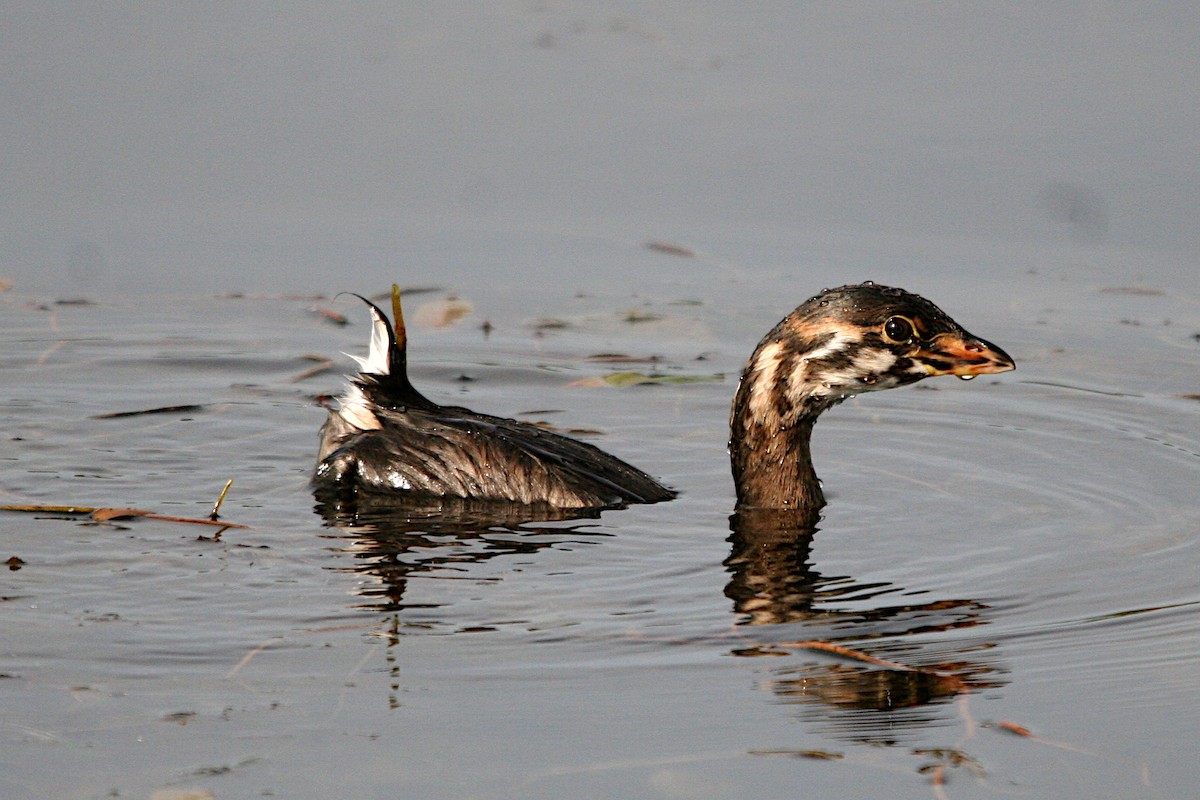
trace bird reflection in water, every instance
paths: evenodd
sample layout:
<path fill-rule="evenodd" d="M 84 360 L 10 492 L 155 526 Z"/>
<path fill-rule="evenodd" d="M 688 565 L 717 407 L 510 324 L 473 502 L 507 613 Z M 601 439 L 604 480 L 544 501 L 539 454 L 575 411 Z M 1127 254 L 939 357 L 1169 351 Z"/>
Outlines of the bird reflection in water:
<path fill-rule="evenodd" d="M 933 376 L 954 375 L 965 380 L 1014 370 L 1015 361 L 999 347 L 970 333 L 929 300 L 898 288 L 868 282 L 824 290 L 797 307 L 762 338 L 745 366 L 731 410 L 729 449 L 738 505 L 731 521 L 731 554 L 725 563 L 732 576 L 725 590 L 744 626 L 796 624 L 794 637 L 803 641 L 781 642 L 778 631 L 756 638 L 765 644 L 736 651 L 743 655 L 774 655 L 821 649 L 860 660 L 850 665 L 822 655 L 818 666 L 776 671 L 770 687 L 788 702 L 816 701 L 820 719 L 857 738 L 891 737 L 904 720 L 914 725 L 930 721 L 929 707 L 987 683 L 990 668 L 958 655 L 952 664 L 919 649 L 912 637 L 905 640 L 902 663 L 860 665 L 874 657 L 846 643 L 870 640 L 873 650 L 902 638 L 976 626 L 985 621 L 986 606 L 974 600 L 944 600 L 921 604 L 884 604 L 882 597 L 908 593 L 887 583 L 860 584 L 847 577 L 823 577 L 810 563 L 810 549 L 825 498 L 811 459 L 810 440 L 816 420 L 824 412 L 853 395 L 909 385 Z M 827 715 L 826 706 L 853 712 L 840 718 Z M 869 714 L 888 713 L 883 725 Z"/>
<path fill-rule="evenodd" d="M 469 567 L 497 557 L 526 554 L 607 535 L 583 530 L 586 525 L 552 524 L 599 517 L 599 511 L 577 510 L 572 511 L 490 502 L 440 500 L 423 507 L 409 499 L 399 503 L 384 496 L 360 495 L 354 498 L 317 492 L 315 510 L 325 521 L 326 525 L 354 542 L 346 549 L 354 553 L 356 565 L 344 569 L 365 577 L 357 592 L 364 600 L 358 607 L 388 612 L 439 607 L 438 603 L 415 603 L 404 599 L 411 579 L 425 577 L 479 581 L 488 578 L 464 574 Z"/>
<path fill-rule="evenodd" d="M 823 576 L 810 561 L 817 516 L 810 512 L 774 509 L 741 509 L 730 518 L 730 554 L 724 563 L 731 577 L 725 589 L 742 626 L 778 626 L 766 637 L 748 627 L 741 629 L 749 644 L 734 651 L 739 656 L 776 656 L 811 657 L 811 663 L 775 669 L 766 685 L 781 701 L 804 705 L 816 724 L 835 735 L 878 744 L 896 742 L 906 729 L 918 728 L 940 719 L 933 706 L 951 701 L 963 693 L 998 685 L 994 656 L 987 644 L 970 643 L 949 654 L 941 642 L 935 654 L 921 644 L 895 644 L 904 637 L 941 633 L 986 624 L 987 605 L 971 599 L 948 599 L 922 603 L 882 604 L 881 597 L 907 594 L 904 589 L 886 582 L 860 583 L 847 576 Z M 899 662 L 889 669 L 815 651 L 814 642 L 831 651 L 842 647 Z M 885 652 L 877 652 L 884 641 L 889 642 Z M 781 644 L 781 630 L 790 638 Z"/>

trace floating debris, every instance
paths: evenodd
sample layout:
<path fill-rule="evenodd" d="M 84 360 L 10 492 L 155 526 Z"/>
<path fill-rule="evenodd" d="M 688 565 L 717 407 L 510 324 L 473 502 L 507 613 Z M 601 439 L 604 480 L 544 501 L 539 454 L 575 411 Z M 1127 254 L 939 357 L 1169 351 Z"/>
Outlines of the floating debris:
<path fill-rule="evenodd" d="M 470 302 L 454 297 L 449 297 L 441 300 L 430 301 L 418 307 L 411 318 L 413 324 L 421 327 L 438 329 L 451 327 L 475 310 Z"/>
<path fill-rule="evenodd" d="M 991 723 L 982 723 L 987 727 L 994 727 L 1025 738 L 1032 738 L 1033 734 L 1029 729 L 1015 723 L 1006 721 L 1002 721 Z"/>
<path fill-rule="evenodd" d="M 986 773 L 979 761 L 960 748 L 919 748 L 911 751 L 913 755 L 926 756 L 935 759 L 934 763 L 925 763 L 916 770 L 920 774 L 929 775 L 934 786 L 944 786 L 947 768 L 964 767 L 976 777 L 981 779 L 985 777 Z"/>
<path fill-rule="evenodd" d="M 198 716 L 197 712 L 187 711 L 168 713 L 161 720 L 174 723 L 181 725 L 185 725 Z"/>
<path fill-rule="evenodd" d="M 635 324 L 660 321 L 664 319 L 662 315 L 651 312 L 637 310 L 633 310 L 625 313 L 622 317 L 623 322 L 631 324 Z"/>
<path fill-rule="evenodd" d="M 233 483 L 233 479 L 228 479 L 221 491 L 209 515 L 209 519 L 216 521 L 219 517 L 219 510 L 227 495 Z"/>
<path fill-rule="evenodd" d="M 307 310 L 317 315 L 325 321 L 341 326 L 346 326 L 349 320 L 341 313 L 329 308 L 322 306 L 312 306 Z"/>
<path fill-rule="evenodd" d="M 817 760 L 837 760 L 842 759 L 846 756 L 841 752 L 812 749 L 757 749 L 748 751 L 749 755 L 761 756 L 778 755 Z"/>
<path fill-rule="evenodd" d="M 187 404 L 183 405 L 167 406 L 140 410 L 130 411 L 114 412 L 92 416 L 91 419 L 111 419 L 144 415 L 172 413 L 192 413 L 202 411 L 206 408 L 206 404 Z"/>
<path fill-rule="evenodd" d="M 306 379 L 323 373 L 333 368 L 336 364 L 333 360 L 323 356 L 310 354 L 300 357 L 303 359 L 317 362 L 314 366 L 300 372 L 289 379 L 289 383 L 296 383 Z"/>
<path fill-rule="evenodd" d="M 564 320 L 553 318 L 540 318 L 531 323 L 531 327 L 538 331 L 553 330 L 559 330 L 569 328 L 570 324 Z"/>
<path fill-rule="evenodd" d="M 718 373 L 707 375 L 677 375 L 651 374 L 629 371 L 611 373 L 603 376 L 595 376 L 571 382 L 568 386 L 572 387 L 593 388 L 606 386 L 625 387 L 639 385 L 666 384 L 688 384 L 724 381 L 724 374 Z"/>
<path fill-rule="evenodd" d="M 400 287 L 399 291 L 401 295 L 406 297 L 421 294 L 425 294 L 445 291 L 445 287 L 437 286 L 423 286 L 419 287 Z M 391 301 L 392 295 L 391 289 L 383 292 L 379 292 L 369 297 L 370 300 L 378 302 Z"/>
<path fill-rule="evenodd" d="M 661 359 L 657 356 L 633 356 L 625 354 L 613 353 L 601 353 L 589 356 L 584 360 L 594 363 L 658 363 Z"/>
<path fill-rule="evenodd" d="M 599 436 L 604 435 L 604 431 L 598 429 L 580 428 L 563 428 L 546 421 L 529 421 L 529 424 L 548 431 L 556 433 L 564 433 L 579 436 Z"/>
<path fill-rule="evenodd" d="M 695 252 L 689 248 L 661 241 L 650 241 L 645 244 L 645 248 L 657 252 L 682 257 L 695 257 Z"/>
<path fill-rule="evenodd" d="M 0 511 L 77 515 L 85 515 L 94 522 L 105 522 L 143 518 L 179 523 L 208 525 L 223 528 L 237 528 L 244 529 L 249 526 L 219 521 L 209 518 L 193 518 L 162 514 L 142 509 L 114 507 L 98 507 L 67 505 L 0 505 Z"/>

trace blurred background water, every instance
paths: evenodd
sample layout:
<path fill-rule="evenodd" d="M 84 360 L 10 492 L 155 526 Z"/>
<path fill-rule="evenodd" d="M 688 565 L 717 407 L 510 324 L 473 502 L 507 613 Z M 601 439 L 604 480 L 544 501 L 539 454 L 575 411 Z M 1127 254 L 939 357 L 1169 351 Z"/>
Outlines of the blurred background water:
<path fill-rule="evenodd" d="M 798 790 L 851 797 L 1183 797 L 1194 789 L 1200 659 L 1196 536 L 1200 523 L 1200 282 L 1196 281 L 1200 11 L 1181 4 L 1028 6 L 759 5 L 522 2 L 318 7 L 9 4 L 0 25 L 4 109 L 0 293 L 1 502 L 133 506 L 204 517 L 225 480 L 236 479 L 223 515 L 250 528 L 222 533 L 145 519 L 109 525 L 4 513 L 2 557 L 19 556 L 0 584 L 0 793 L 5 797 L 793 797 Z M 377 293 L 393 282 L 439 290 L 411 296 L 413 380 L 435 399 L 572 428 L 683 491 L 678 501 L 566 522 L 448 527 L 435 521 L 319 516 L 306 487 L 325 395 L 366 344 L 365 314 L 337 291 Z M 738 371 L 761 334 L 816 289 L 869 278 L 920 292 L 1018 359 L 1019 372 L 966 384 L 944 380 L 849 401 L 820 422 L 813 452 L 832 503 L 812 540 L 750 538 L 732 527 L 725 424 Z M 788 645 L 816 638 L 954 676 L 893 672 Z M 621 368 L 586 359 L 611 352 L 658 359 L 631 368 L 688 382 L 617 388 L 599 379 Z M 101 420 L 99 415 L 181 404 L 198 409 Z M 335 360 L 335 368 L 297 381 L 313 354 Z M 344 312 L 350 325 L 331 326 L 315 307 Z M 1007 734 L 1001 721 L 1029 727 L 1037 739 Z M 449 325 L 449 297 L 470 311 Z"/>

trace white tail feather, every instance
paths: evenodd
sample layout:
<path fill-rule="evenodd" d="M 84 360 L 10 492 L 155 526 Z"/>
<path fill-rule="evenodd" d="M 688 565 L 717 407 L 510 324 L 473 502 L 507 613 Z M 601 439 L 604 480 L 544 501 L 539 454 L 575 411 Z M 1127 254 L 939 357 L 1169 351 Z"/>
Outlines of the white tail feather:
<path fill-rule="evenodd" d="M 386 321 L 382 319 L 375 309 L 376 308 L 368 306 L 372 319 L 372 329 L 368 356 L 364 359 L 360 357 L 352 356 L 359 364 L 363 373 L 379 375 L 390 375 L 389 363 L 390 347 L 391 342 Z"/>

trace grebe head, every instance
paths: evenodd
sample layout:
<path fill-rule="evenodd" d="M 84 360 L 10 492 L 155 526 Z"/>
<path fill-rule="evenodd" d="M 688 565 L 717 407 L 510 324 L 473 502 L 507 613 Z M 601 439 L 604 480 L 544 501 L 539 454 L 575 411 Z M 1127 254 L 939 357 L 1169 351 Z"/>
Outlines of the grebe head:
<path fill-rule="evenodd" d="M 732 409 L 730 449 L 740 505 L 762 507 L 822 506 L 824 501 L 809 455 L 809 439 L 815 419 L 828 408 L 856 394 L 893 388 L 938 375 L 953 375 L 968 380 L 978 375 L 999 373 L 1016 368 L 1012 358 L 997 346 L 971 334 L 930 301 L 907 291 L 868 283 L 828 289 L 807 300 L 776 325 L 758 345 L 745 368 Z"/>

